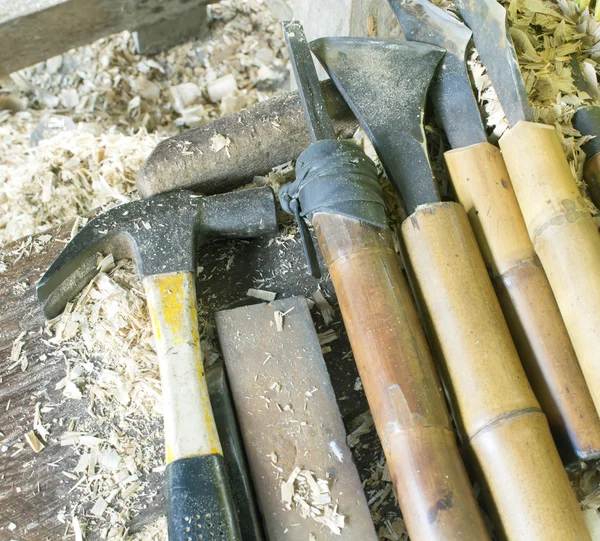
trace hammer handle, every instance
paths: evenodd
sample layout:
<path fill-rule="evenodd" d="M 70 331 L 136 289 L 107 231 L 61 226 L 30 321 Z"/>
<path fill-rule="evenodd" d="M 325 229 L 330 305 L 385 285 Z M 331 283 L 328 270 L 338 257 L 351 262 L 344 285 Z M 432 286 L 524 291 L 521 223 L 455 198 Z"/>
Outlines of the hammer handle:
<path fill-rule="evenodd" d="M 501 138 L 500 145 L 532 243 L 548 277 L 597 410 L 600 412 L 600 371 L 598 367 L 598 354 L 600 347 L 600 240 L 597 227 L 579 191 L 569 167 L 566 157 L 553 127 L 522 121 Z"/>
<path fill-rule="evenodd" d="M 489 538 L 459 453 L 439 381 L 414 304 L 402 274 L 400 261 L 394 250 L 389 230 L 382 230 L 357 220 L 333 214 L 314 213 L 313 225 L 336 291 L 345 325 L 379 436 L 381 440 L 395 489 L 411 539 L 415 541 L 485 540 Z"/>
<path fill-rule="evenodd" d="M 467 214 L 485 263 L 491 271 L 493 282 L 504 314 L 531 386 L 547 417 L 555 440 L 564 460 L 572 461 L 575 457 L 582 460 L 600 457 L 600 418 L 595 408 L 553 293 L 545 273 L 535 253 L 500 150 L 487 142 L 472 146 L 446 152 L 445 157 L 456 193 Z"/>
<path fill-rule="evenodd" d="M 418 208 L 402 225 L 402 234 L 415 293 L 421 303 L 433 347 L 437 354 L 457 423 L 472 454 L 486 493 L 490 510 L 495 514 L 504 538 L 509 540 L 548 541 L 584 540 L 589 538 L 578 505 L 550 433 L 549 426 L 529 386 L 464 209 L 456 203 L 435 203 Z"/>
<path fill-rule="evenodd" d="M 224 465 L 223 454 L 217 431 L 205 377 L 197 320 L 195 278 L 191 272 L 151 275 L 143 278 L 158 354 L 162 386 L 163 410 L 167 469 L 165 476 L 169 540 L 181 541 L 201 535 L 220 540 L 241 541 L 241 535 Z"/>

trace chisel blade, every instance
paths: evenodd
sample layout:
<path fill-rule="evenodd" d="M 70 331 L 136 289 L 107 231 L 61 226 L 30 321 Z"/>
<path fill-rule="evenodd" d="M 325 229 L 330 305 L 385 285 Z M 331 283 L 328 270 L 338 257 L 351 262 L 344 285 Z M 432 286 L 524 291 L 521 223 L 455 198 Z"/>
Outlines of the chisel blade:
<path fill-rule="evenodd" d="M 322 94 L 319 80 L 308 43 L 302 26 L 299 21 L 285 21 L 283 25 L 284 35 L 290 59 L 296 80 L 299 94 L 311 138 L 314 142 L 319 140 L 336 139 L 333 123 L 328 115 Z"/>
<path fill-rule="evenodd" d="M 419 205 L 439 201 L 440 197 L 432 173 L 428 155 L 423 120 L 427 91 L 436 68 L 444 53 L 440 48 L 430 45 L 385 39 L 337 37 L 317 39 L 311 43 L 312 50 L 324 67 L 359 120 L 374 145 L 389 179 L 403 198 L 408 214 L 412 214 Z"/>
<path fill-rule="evenodd" d="M 516 54 L 508 26 L 506 10 L 495 0 L 456 0 L 456 4 L 463 18 L 473 33 L 474 44 L 487 71 L 510 125 L 514 126 L 520 120 L 533 121 L 533 113 L 528 100 L 527 94 L 520 71 Z"/>
<path fill-rule="evenodd" d="M 431 84 L 430 93 L 438 116 L 450 143 L 453 148 L 461 148 L 487 141 L 486 132 L 472 88 L 469 74 L 467 70 L 466 58 L 472 34 L 468 28 L 447 12 L 439 8 L 427 0 L 389 0 L 407 40 L 435 45 L 445 49 L 446 53 L 440 63 Z"/>

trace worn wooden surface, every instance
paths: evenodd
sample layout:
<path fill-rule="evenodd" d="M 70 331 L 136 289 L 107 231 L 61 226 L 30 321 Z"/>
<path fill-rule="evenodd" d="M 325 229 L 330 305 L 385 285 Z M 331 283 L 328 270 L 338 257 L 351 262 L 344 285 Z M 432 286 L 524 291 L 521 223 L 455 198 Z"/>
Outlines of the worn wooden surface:
<path fill-rule="evenodd" d="M 30 540 L 62 538 L 67 526 L 57 518 L 62 509 L 68 509 L 69 501 L 81 497 L 77 490 L 69 493 L 75 482 L 61 474 L 62 470 L 71 471 L 79 458 L 70 446 L 60 446 L 60 436 L 68 427 L 59 425 L 58 419 L 86 419 L 88 400 L 67 400 L 54 387 L 65 375 L 65 364 L 61 355 L 51 356 L 56 348 L 44 341 L 44 319 L 34 297 L 35 283 L 64 245 L 64 240 L 70 236 L 71 223 L 51 233 L 54 237 L 38 250 L 33 247 L 42 243 L 33 239 L 30 250 L 25 250 L 21 256 L 14 254 L 22 241 L 5 246 L 0 252 L 0 258 L 7 266 L 7 270 L 0 274 L 0 417 L 0 472 L 3 487 L 0 493 L 0 539 L 25 539 Z M 268 239 L 258 243 L 243 241 L 217 242 L 204 246 L 198 264 L 206 269 L 204 279 L 198 284 L 198 293 L 206 310 L 204 317 L 217 310 L 253 302 L 245 295 L 248 288 L 257 286 L 256 278 L 265 280 L 258 287 L 277 292 L 281 297 L 296 294 L 309 295 L 317 289 L 318 282 L 307 275 L 301 247 L 296 241 L 277 243 Z M 367 409 L 362 390 L 355 390 L 356 370 L 349 355 L 349 346 L 338 314 L 331 326 L 340 337 L 331 345 L 333 350 L 326 358 L 344 421 L 348 422 Z M 24 441 L 24 435 L 32 429 L 36 401 L 55 405 L 54 411 L 43 416 L 50 429 L 48 446 L 36 455 Z M 162 474 L 154 473 L 143 478 L 148 484 L 148 492 L 157 492 L 156 498 L 144 509 L 132 516 L 130 528 L 133 532 L 162 514 Z M 23 332 L 29 367 L 23 373 L 18 366 L 9 371 L 12 343 Z M 374 452 L 380 446 L 373 434 L 369 451 L 359 454 L 362 474 L 369 478 Z M 162 429 L 158 422 L 156 438 L 147 443 L 151 446 L 162 446 L 160 434 Z M 325 278 L 320 284 L 326 291 L 332 287 Z M 229 260 L 231 264 L 228 273 L 222 270 Z M 10 523 L 17 525 L 14 531 L 7 530 Z M 53 417 L 58 422 L 47 423 Z"/>
<path fill-rule="evenodd" d="M 360 478 L 346 442 L 347 438 L 312 318 L 304 298 L 293 297 L 262 304 L 218 312 L 216 319 L 219 338 L 241 428 L 258 500 L 266 524 L 265 529 L 269 540 L 306 541 L 311 533 L 317 534 L 320 541 L 346 540 L 377 541 Z M 303 520 L 298 509 L 287 510 L 282 504 L 281 479 L 287 479 L 295 467 L 311 469 L 317 478 L 330 478 L 330 495 L 339 512 L 350 518 L 340 535 L 311 520 Z M 278 332 L 273 324 L 275 310 L 285 313 L 282 332 Z M 278 476 L 270 457 L 275 452 L 276 466 L 282 470 Z M 291 409 L 279 411 L 288 405 Z"/>
<path fill-rule="evenodd" d="M 147 28 L 169 19 L 173 19 L 195 7 L 209 3 L 211 0 L 63 0 L 30 0 L 17 2 L 13 0 L 0 0 L 0 77 L 62 53 L 72 48 L 84 45 L 102 37 L 125 30 L 134 30 Z"/>
<path fill-rule="evenodd" d="M 278 95 L 247 108 L 161 141 L 145 161 L 136 180 L 138 191 L 145 197 L 179 188 L 199 190 L 203 194 L 217 193 L 236 188 L 251 181 L 255 176 L 268 174 L 273 168 L 295 158 L 308 147 L 311 141 L 298 93 L 294 92 Z M 333 120 L 338 138 L 350 138 L 358 126 L 358 122 L 331 82 L 321 84 L 329 115 Z M 226 151 L 216 152 L 211 148 L 216 134 L 231 139 Z"/>
<path fill-rule="evenodd" d="M 163 18 L 155 22 L 138 27 L 133 36 L 137 53 L 143 55 L 153 55 L 181 43 L 206 36 L 208 29 L 207 7 L 203 4 L 198 5 L 192 4 L 190 8 L 172 15 L 168 14 Z"/>

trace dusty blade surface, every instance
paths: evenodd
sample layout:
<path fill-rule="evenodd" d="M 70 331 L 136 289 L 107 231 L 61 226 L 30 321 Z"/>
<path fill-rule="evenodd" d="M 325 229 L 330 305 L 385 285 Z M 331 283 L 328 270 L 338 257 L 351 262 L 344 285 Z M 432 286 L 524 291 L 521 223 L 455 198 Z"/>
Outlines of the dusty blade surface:
<path fill-rule="evenodd" d="M 504 111 L 511 126 L 522 120 L 533 121 L 533 115 L 520 71 L 513 43 L 508 28 L 506 10 L 495 0 L 456 0 L 456 4 L 463 18 L 472 31 L 475 46 L 495 88 Z"/>
<path fill-rule="evenodd" d="M 297 83 L 300 98 L 311 137 L 313 141 L 329 139 L 336 139 L 333 123 L 328 115 L 322 94 L 319 80 L 308 43 L 306 39 L 302 25 L 297 21 L 283 22 L 284 35 L 292 66 Z"/>
<path fill-rule="evenodd" d="M 440 63 L 431 84 L 430 93 L 440 120 L 452 147 L 460 148 L 487 141 L 486 132 L 473 91 L 466 63 L 466 57 L 472 34 L 468 28 L 453 17 L 427 0 L 389 0 L 407 40 L 435 45 L 445 49 L 446 53 Z"/>
<path fill-rule="evenodd" d="M 432 176 L 423 126 L 423 115 L 427 90 L 437 66 L 444 53 L 438 47 L 422 44 L 380 39 L 337 37 L 316 39 L 311 45 L 313 50 L 348 103 L 373 143 L 390 180 L 403 198 L 409 214 L 419 205 L 440 200 L 436 185 Z"/>

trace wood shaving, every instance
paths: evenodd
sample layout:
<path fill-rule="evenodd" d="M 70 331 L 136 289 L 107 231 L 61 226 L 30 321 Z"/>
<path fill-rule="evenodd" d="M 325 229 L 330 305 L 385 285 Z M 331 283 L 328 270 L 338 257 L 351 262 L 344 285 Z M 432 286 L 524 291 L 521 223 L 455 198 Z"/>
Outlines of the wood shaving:
<path fill-rule="evenodd" d="M 275 292 L 268 291 L 259 289 L 250 288 L 247 292 L 247 296 L 253 297 L 264 301 L 271 302 L 275 300 L 277 295 Z"/>
<path fill-rule="evenodd" d="M 508 13 L 510 29 L 535 121 L 555 126 L 568 160 L 573 175 L 585 196 L 585 184 L 583 180 L 583 169 L 585 155 L 580 146 L 587 141 L 572 127 L 572 118 L 577 107 L 599 103 L 600 93 L 598 89 L 598 61 L 600 57 L 600 22 L 596 21 L 584 3 L 580 4 L 571 0 L 559 0 L 555 3 L 545 0 L 506 0 L 502 1 Z M 484 110 L 487 123 L 493 130 L 493 137 L 498 139 L 508 127 L 502 108 L 483 66 L 475 55 L 470 62 L 473 78 Z M 597 210 L 588 199 L 588 205 L 593 214 L 597 214 Z"/>
<path fill-rule="evenodd" d="M 328 326 L 333 320 L 335 313 L 334 309 L 328 302 L 320 290 L 316 290 L 318 291 L 313 292 L 311 296 L 315 303 L 316 308 L 318 309 L 322 316 L 325 324 Z"/>
<path fill-rule="evenodd" d="M 37 436 L 34 431 L 30 431 L 25 435 L 25 439 L 35 453 L 39 453 L 45 446 L 40 440 Z"/>
<path fill-rule="evenodd" d="M 281 481 L 281 496 L 282 502 L 287 510 L 296 509 L 304 519 L 309 518 L 327 527 L 335 534 L 340 535 L 345 523 L 345 516 L 339 513 L 337 505 L 332 502 L 330 491 L 330 485 L 331 479 L 316 478 L 314 472 L 296 466 L 287 479 Z"/>
<path fill-rule="evenodd" d="M 321 333 L 318 333 L 319 345 L 323 346 L 337 340 L 338 336 L 338 335 L 333 329 L 329 329 Z"/>
<path fill-rule="evenodd" d="M 216 134 L 212 137 L 210 149 L 214 152 L 219 152 L 224 149 L 230 158 L 229 146 L 232 141 L 227 137 L 220 134 Z"/>

